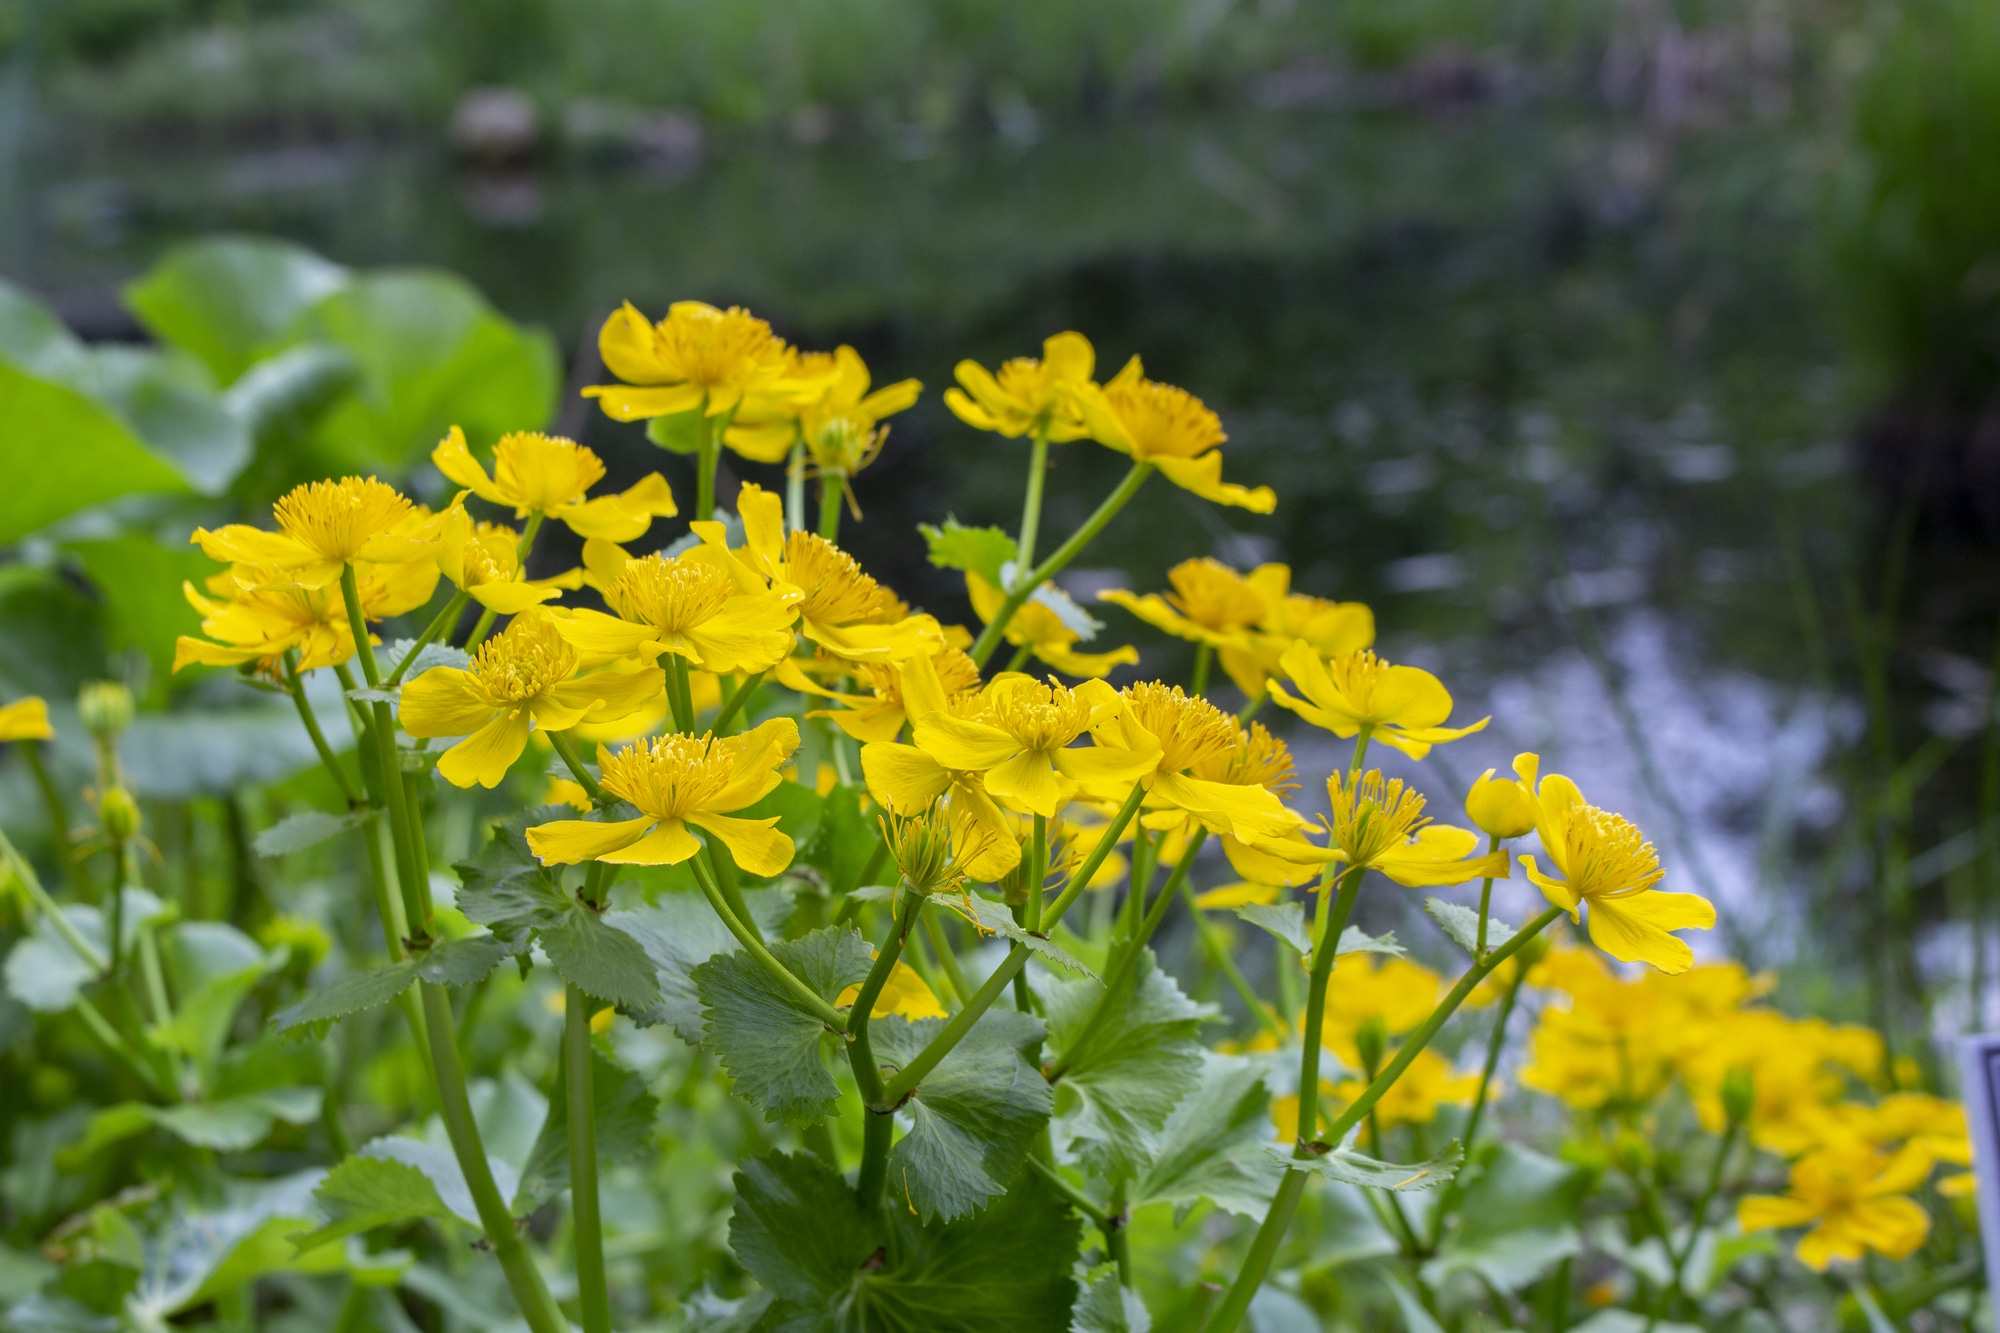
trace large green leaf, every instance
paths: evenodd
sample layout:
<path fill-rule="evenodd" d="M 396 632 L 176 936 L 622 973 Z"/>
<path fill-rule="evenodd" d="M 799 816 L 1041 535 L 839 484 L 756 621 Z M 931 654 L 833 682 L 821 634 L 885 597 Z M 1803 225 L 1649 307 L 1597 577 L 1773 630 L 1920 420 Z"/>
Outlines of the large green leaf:
<path fill-rule="evenodd" d="M 476 935 L 441 944 L 421 955 L 365 971 L 345 974 L 328 984 L 314 987 L 302 1000 L 276 1014 L 273 1021 L 280 1031 L 332 1021 L 391 1001 L 419 979 L 435 985 L 469 985 L 482 979 L 503 959 L 515 952 L 516 947 L 491 935 Z"/>
<path fill-rule="evenodd" d="M 16 942 L 6 959 L 4 972 L 9 994 L 27 1008 L 40 1012 L 58 1012 L 72 1006 L 83 989 L 95 979 L 95 974 L 52 921 L 45 915 L 37 917 L 30 933 Z M 126 950 L 133 948 L 141 929 L 167 911 L 159 899 L 146 889 L 128 887 L 122 890 L 123 914 L 121 934 Z M 102 912 L 96 906 L 69 903 L 59 909 L 76 934 L 102 959 L 108 957 L 109 927 Z"/>
<path fill-rule="evenodd" d="M 901 1110 L 911 1118 L 911 1129 L 893 1145 L 888 1162 L 889 1188 L 925 1221 L 952 1220 L 972 1212 L 1007 1190 L 1020 1171 L 1031 1142 L 1047 1124 L 1054 1095 L 1035 1063 L 1044 1032 L 1041 1022 L 1028 1014 L 990 1008 L 921 1084 Z M 892 1017 L 873 1020 L 871 1034 L 876 1055 L 885 1065 L 906 1066 L 948 1023 L 944 1018 L 910 1021 Z"/>
<path fill-rule="evenodd" d="M 1203 1199 L 1245 1217 L 1262 1217 L 1285 1169 L 1264 1151 L 1271 1140 L 1269 1094 L 1261 1068 L 1247 1058 L 1204 1052 L 1200 1083 L 1174 1110 L 1152 1146 L 1150 1160 L 1133 1185 L 1130 1196 L 1135 1207 L 1154 1202 L 1171 1202 L 1180 1218 Z"/>
<path fill-rule="evenodd" d="M 188 357 L 130 346 L 112 345 L 92 348 L 86 379 L 71 385 L 114 410 L 153 451 L 169 461 L 196 490 L 209 495 L 220 494 L 252 458 L 253 442 L 250 429 L 215 390 L 205 369 Z"/>
<path fill-rule="evenodd" d="M 737 1204 L 730 1228 L 731 1245 L 747 1270 L 777 1298 L 764 1326 L 836 1333 L 1016 1333 L 1067 1328 L 1078 1289 L 1072 1273 L 1080 1227 L 1067 1207 L 1038 1176 L 1024 1176 L 993 1205 L 959 1222 L 926 1227 L 899 1206 L 872 1213 L 860 1209 L 853 1190 L 842 1177 L 815 1157 L 775 1155 L 746 1161 L 736 1174 Z"/>
<path fill-rule="evenodd" d="M 196 356 L 207 365 L 219 383 L 229 384 L 278 341 L 315 305 L 348 283 L 348 271 L 290 242 L 258 237 L 214 237 L 175 247 L 145 275 L 125 288 L 125 302 L 156 337 Z"/>
<path fill-rule="evenodd" d="M 440 1144 L 391 1135 L 371 1141 L 334 1167 L 314 1192 L 328 1223 L 296 1242 L 302 1251 L 378 1226 L 424 1218 L 440 1220 L 455 1219 L 475 1228 L 481 1225 L 471 1192 L 452 1150 Z M 518 1185 L 516 1169 L 500 1158 L 488 1157 L 489 1168 L 503 1197 L 512 1198 Z"/>
<path fill-rule="evenodd" d="M 1145 1168 L 1152 1136 L 1162 1129 L 1176 1106 L 1199 1084 L 1204 1060 L 1195 1033 L 1210 1011 L 1187 998 L 1147 948 L 1109 1003 L 1108 1014 L 1087 1037 L 1084 1033 L 1106 989 L 1099 980 L 1053 980 L 1045 991 L 1050 1038 L 1056 1065 L 1064 1070 L 1060 1084 L 1077 1095 L 1078 1106 L 1065 1111 L 1063 1121 L 1072 1149 L 1089 1169 L 1109 1179 L 1128 1179 Z"/>
<path fill-rule="evenodd" d="M 188 492 L 188 482 L 174 466 L 144 445 L 134 431 L 110 409 L 71 388 L 38 378 L 0 361 L 0 416 L 7 424 L 0 436 L 0 468 L 10 479 L 0 500 L 0 544 L 10 543 L 88 507 L 127 495 Z"/>
<path fill-rule="evenodd" d="M 716 955 L 737 948 L 737 941 L 704 897 L 691 892 L 663 892 L 652 902 L 615 909 L 605 915 L 606 923 L 639 941 L 654 965 L 660 997 L 658 1005 L 630 1013 L 641 1026 L 665 1022 L 688 1044 L 699 1044 L 703 1036 L 701 1001 L 692 977 L 692 970 Z M 752 917 L 766 934 L 773 933 L 792 910 L 792 898 L 784 887 L 744 889 L 743 897 Z"/>
<path fill-rule="evenodd" d="M 652 1139 L 657 1104 L 639 1075 L 594 1050 L 592 1056 L 595 1139 L 599 1163 L 618 1163 L 643 1157 Z M 521 1172 L 521 1181 L 512 1206 L 517 1214 L 527 1214 L 569 1186 L 570 1170 L 566 1092 L 567 1061 L 557 1063 L 557 1079 L 543 1123 Z"/>
<path fill-rule="evenodd" d="M 949 515 L 941 526 L 919 524 L 919 531 L 927 542 L 929 562 L 935 566 L 973 573 L 995 588 L 1003 586 L 1001 568 L 1016 559 L 1018 552 L 1014 539 L 998 527 L 967 527 Z"/>
<path fill-rule="evenodd" d="M 278 1121 L 300 1126 L 319 1118 L 323 1096 L 320 1088 L 296 1086 L 274 1088 L 219 1100 L 183 1102 L 164 1107 L 132 1102 L 107 1107 L 94 1114 L 82 1140 L 63 1148 L 56 1159 L 64 1170 L 77 1170 L 107 1148 L 155 1125 L 194 1146 L 221 1151 L 242 1151 L 259 1143 Z"/>
<path fill-rule="evenodd" d="M 804 1127 L 832 1113 L 839 1091 L 820 1054 L 820 1037 L 826 1030 L 823 1022 L 755 959 L 741 951 L 717 955 L 694 969 L 693 977 L 704 1007 L 705 1043 L 734 1080 L 736 1093 L 764 1108 L 767 1119 Z M 769 951 L 811 989 L 831 1004 L 847 986 L 863 981 L 871 966 L 871 948 L 857 930 L 826 927 L 793 941 L 772 940 Z"/>

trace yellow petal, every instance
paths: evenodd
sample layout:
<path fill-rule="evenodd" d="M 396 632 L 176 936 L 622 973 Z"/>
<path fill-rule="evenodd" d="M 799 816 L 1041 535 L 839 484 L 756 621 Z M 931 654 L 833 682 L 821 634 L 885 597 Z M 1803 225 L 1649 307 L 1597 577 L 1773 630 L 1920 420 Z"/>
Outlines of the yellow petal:
<path fill-rule="evenodd" d="M 615 420 L 632 421 L 670 415 L 693 410 L 703 402 L 701 389 L 686 385 L 651 388 L 634 387 L 623 385 L 590 386 L 582 391 L 584 396 L 598 398 L 602 411 Z"/>
<path fill-rule="evenodd" d="M 681 820 L 668 820 L 662 822 L 648 834 L 626 846 L 601 853 L 596 859 L 609 864 L 658 865 L 680 864 L 697 854 L 701 844 Z"/>
<path fill-rule="evenodd" d="M 562 637 L 581 652 L 598 656 L 605 660 L 634 655 L 654 655 L 661 649 L 652 626 L 631 623 L 588 608 L 555 612 L 555 622 Z"/>
<path fill-rule="evenodd" d="M 865 782 L 872 797 L 893 813 L 907 816 L 919 813 L 944 793 L 950 783 L 950 774 L 935 759 L 915 746 L 885 742 L 866 744 L 861 749 L 861 760 Z"/>
<path fill-rule="evenodd" d="M 602 724 L 618 721 L 642 710 L 664 692 L 664 672 L 657 668 L 647 668 L 636 671 L 599 671 L 563 682 L 548 691 L 549 699 L 558 709 L 587 713 L 593 723 Z M 556 724 L 542 719 L 538 712 L 536 719 L 546 726 L 561 730 Z"/>
<path fill-rule="evenodd" d="M 515 581 L 502 583 L 482 584 L 467 590 L 471 599 L 483 607 L 500 615 L 510 616 L 559 597 L 562 591 L 550 581 L 544 582 Z"/>
<path fill-rule="evenodd" d="M 758 593 L 732 596 L 720 611 L 686 635 L 699 655 L 699 665 L 716 674 L 750 673 L 767 670 L 791 653 L 795 641 L 789 627 L 796 616 L 796 609 L 774 594 Z"/>
<path fill-rule="evenodd" d="M 898 959 L 877 997 L 870 1015 L 892 1014 L 911 1020 L 947 1017 L 946 1012 L 921 976 L 907 964 Z M 845 987 L 835 1001 L 836 1007 L 849 1008 L 859 999 L 860 984 Z"/>
<path fill-rule="evenodd" d="M 1260 486 L 1253 489 L 1221 481 L 1222 456 L 1220 450 L 1212 450 L 1194 459 L 1155 456 L 1147 459 L 1165 476 L 1176 485 L 1212 502 L 1242 508 L 1258 514 L 1269 514 L 1275 510 L 1275 492 L 1268 486 Z"/>
<path fill-rule="evenodd" d="M 471 454 L 461 427 L 453 425 L 431 455 L 434 465 L 451 481 L 496 504 L 513 505 L 514 500 L 502 493 L 485 469 Z"/>
<path fill-rule="evenodd" d="M 497 786 L 526 747 L 530 727 L 528 708 L 517 706 L 493 716 L 489 722 L 440 756 L 437 762 L 438 772 L 457 787 L 466 788 L 476 784 L 489 789 Z"/>
<path fill-rule="evenodd" d="M 649 816 L 631 820 L 607 822 L 575 820 L 556 821 L 526 829 L 526 838 L 531 850 L 543 864 L 574 864 L 599 858 L 602 854 L 628 847 L 642 838 L 657 822 Z"/>
<path fill-rule="evenodd" d="M 1059 776 L 1048 752 L 1028 750 L 991 769 L 985 776 L 985 789 L 991 796 L 1035 814 L 1051 817 L 1074 795 L 1075 784 Z"/>
<path fill-rule="evenodd" d="M 994 768 L 1021 753 L 1023 745 L 1008 733 L 988 724 L 954 717 L 941 711 L 928 714 L 912 722 L 912 734 L 916 745 L 948 769 L 964 771 L 983 771 Z"/>
<path fill-rule="evenodd" d="M 413 737 L 424 738 L 469 735 L 490 723 L 497 710 L 468 671 L 451 667 L 433 667 L 405 684 L 400 695 L 398 718 L 403 730 Z"/>
<path fill-rule="evenodd" d="M 769 877 L 780 874 L 790 865 L 795 854 L 795 845 L 789 836 L 777 830 L 778 816 L 761 819 L 742 819 L 700 812 L 687 815 L 687 821 L 714 835 L 726 847 L 739 868 L 750 874 Z"/>
<path fill-rule="evenodd" d="M 1593 942 L 1614 958 L 1628 962 L 1644 962 L 1667 974 L 1685 973 L 1694 961 L 1691 947 L 1669 932 L 1680 929 L 1712 927 L 1716 917 L 1711 903 L 1697 895 L 1649 891 L 1625 897 L 1589 899 L 1589 930 Z"/>
<path fill-rule="evenodd" d="M 670 373 L 660 360 L 653 325 L 628 301 L 608 317 L 599 334 L 599 351 L 604 364 L 615 376 L 634 384 L 660 384 L 670 379 Z"/>
<path fill-rule="evenodd" d="M 0 742 L 51 739 L 54 733 L 48 719 L 46 702 L 39 697 L 28 696 L 0 708 Z"/>

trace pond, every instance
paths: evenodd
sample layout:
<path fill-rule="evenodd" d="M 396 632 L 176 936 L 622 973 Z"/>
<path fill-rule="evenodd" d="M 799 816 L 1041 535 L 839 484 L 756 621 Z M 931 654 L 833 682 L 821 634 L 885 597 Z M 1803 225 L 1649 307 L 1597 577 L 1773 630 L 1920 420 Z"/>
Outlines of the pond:
<path fill-rule="evenodd" d="M 1312 106 L 943 137 L 910 133 L 712 144 L 646 160 L 472 170 L 430 145 L 330 141 L 228 150 L 25 151 L 4 221 L 6 267 L 90 336 L 137 336 L 114 291 L 173 240 L 220 229 L 278 233 L 350 264 L 421 263 L 462 271 L 510 314 L 550 326 L 583 384 L 596 374 L 589 334 L 621 299 L 655 314 L 682 297 L 748 305 L 808 347 L 852 342 L 883 381 L 915 375 L 927 392 L 856 487 L 867 521 L 847 529 L 850 547 L 916 604 L 965 618 L 958 576 L 922 563 L 913 525 L 944 516 L 1014 525 L 1026 448 L 958 424 L 938 397 L 961 355 L 992 365 L 1070 327 L 1094 341 L 1103 375 L 1140 353 L 1150 375 L 1189 387 L 1222 413 L 1231 477 L 1277 489 L 1273 517 L 1220 510 L 1163 485 L 1147 491 L 1064 581 L 1075 592 L 1160 589 L 1169 564 L 1205 552 L 1241 567 L 1284 560 L 1299 590 L 1373 605 L 1386 654 L 1438 670 L 1467 714 L 1505 720 L 1426 762 L 1438 804 L 1525 748 L 1652 833 L 1676 886 L 1715 897 L 1723 924 L 1708 946 L 1810 985 L 1827 947 L 1799 930 L 1803 906 L 1853 871 L 1833 850 L 1850 803 L 1832 770 L 1859 714 L 1829 679 L 1823 633 L 1836 599 L 1800 581 L 1815 562 L 1843 563 L 1879 515 L 1847 475 L 1855 405 L 1807 265 L 1810 142 L 1794 127 L 1753 117 L 1702 130 L 1527 98 L 1432 109 Z M 1119 460 L 1088 442 L 1059 447 L 1046 532 L 1067 532 L 1117 479 Z M 614 480 L 659 467 L 687 494 L 684 464 L 574 401 L 560 419 L 610 459 Z M 1099 645 L 1138 642 L 1148 671 L 1185 679 L 1189 653 L 1108 605 Z M 1339 761 L 1330 747 L 1301 753 L 1310 781 Z M 1517 878 L 1502 911 L 1520 918 L 1533 890 Z"/>

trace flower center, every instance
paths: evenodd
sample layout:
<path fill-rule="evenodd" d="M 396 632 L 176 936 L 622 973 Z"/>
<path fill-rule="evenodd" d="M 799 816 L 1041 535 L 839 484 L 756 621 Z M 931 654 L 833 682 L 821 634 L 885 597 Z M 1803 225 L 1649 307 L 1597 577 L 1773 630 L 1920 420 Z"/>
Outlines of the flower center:
<path fill-rule="evenodd" d="M 531 510 L 547 512 L 581 499 L 587 490 L 606 474 L 603 463 L 593 451 L 567 438 L 534 432 L 512 432 L 502 437 L 495 446 L 495 483 L 514 496 L 517 503 Z"/>
<path fill-rule="evenodd" d="M 1106 386 L 1106 397 L 1132 436 L 1139 456 L 1196 457 L 1226 440 L 1219 417 L 1196 397 L 1178 387 L 1142 379 L 1134 383 L 1116 383 Z"/>
<path fill-rule="evenodd" d="M 1205 628 L 1218 631 L 1233 631 L 1256 624 L 1266 616 L 1266 606 L 1260 594 L 1232 568 L 1211 558 L 1204 557 L 1183 562 L 1169 571 L 1168 578 L 1175 591 L 1167 599 L 1191 620 Z"/>
<path fill-rule="evenodd" d="M 325 559 L 348 561 L 354 558 L 370 539 L 393 528 L 412 511 L 412 504 L 392 487 L 375 479 L 349 476 L 338 481 L 317 481 L 296 488 L 274 503 L 274 516 L 280 530 Z"/>
<path fill-rule="evenodd" d="M 895 597 L 864 571 L 852 557 L 815 533 L 795 529 L 787 538 L 784 563 L 785 578 L 805 593 L 800 608 L 801 616 L 835 626 L 863 623 L 880 623 L 893 618 L 900 605 Z"/>
<path fill-rule="evenodd" d="M 1380 658 L 1370 649 L 1362 649 L 1339 654 L 1326 662 L 1326 669 L 1336 689 L 1354 712 L 1366 716 L 1370 713 L 1374 685 L 1385 675 L 1391 664 Z"/>
<path fill-rule="evenodd" d="M 1158 739 L 1163 752 L 1158 768 L 1162 773 L 1178 773 L 1200 763 L 1214 760 L 1229 753 L 1236 744 L 1238 728 L 1234 720 L 1205 699 L 1187 696 L 1179 686 L 1168 687 L 1158 682 L 1143 682 L 1128 688 L 1125 695 L 1139 724 Z"/>
<path fill-rule="evenodd" d="M 741 385 L 759 370 L 780 370 L 784 346 L 773 334 L 768 323 L 735 306 L 723 311 L 693 303 L 675 306 L 666 320 L 655 326 L 656 347 L 663 363 L 684 381 L 705 391 L 728 385 Z"/>
<path fill-rule="evenodd" d="M 716 615 L 735 592 L 735 583 L 724 570 L 705 562 L 657 553 L 629 562 L 620 573 L 607 599 L 620 616 L 630 621 L 652 625 L 664 634 L 683 634 L 701 625 Z"/>
<path fill-rule="evenodd" d="M 1005 682 L 986 693 L 986 719 L 1030 750 L 1043 751 L 1065 747 L 1089 726 L 1093 710 L 1089 702 L 1053 680 L 1046 684 L 1024 679 Z"/>
<path fill-rule="evenodd" d="M 1234 785 L 1260 786 L 1281 796 L 1296 790 L 1295 765 L 1287 745 L 1273 735 L 1260 723 L 1253 722 L 1236 736 L 1233 746 L 1224 753 L 1203 759 L 1191 767 L 1192 776 Z"/>
<path fill-rule="evenodd" d="M 728 786 L 733 770 L 732 757 L 709 737 L 669 734 L 634 744 L 605 758 L 601 779 L 603 787 L 655 819 L 675 819 L 703 808 Z"/>
<path fill-rule="evenodd" d="M 517 615 L 505 630 L 479 647 L 470 669 L 489 699 L 496 704 L 513 704 L 537 696 L 569 677 L 577 664 L 577 655 L 545 615 Z"/>
<path fill-rule="evenodd" d="M 1349 787 L 1338 770 L 1329 778 L 1328 789 L 1331 811 L 1329 825 L 1334 845 L 1347 854 L 1352 866 L 1370 865 L 1393 847 L 1400 845 L 1431 821 L 1423 814 L 1425 799 L 1400 779 L 1385 779 L 1379 770 L 1369 770 Z"/>
<path fill-rule="evenodd" d="M 462 558 L 463 586 L 478 587 L 511 582 L 519 570 L 514 555 L 519 536 L 514 530 L 503 525 L 481 522 L 477 527 L 472 539 L 465 544 Z"/>
<path fill-rule="evenodd" d="M 1604 898 L 1629 896 L 1646 891 L 1664 877 L 1655 848 L 1628 819 L 1589 805 L 1572 807 L 1564 833 L 1567 877 L 1572 889 L 1583 897 Z"/>

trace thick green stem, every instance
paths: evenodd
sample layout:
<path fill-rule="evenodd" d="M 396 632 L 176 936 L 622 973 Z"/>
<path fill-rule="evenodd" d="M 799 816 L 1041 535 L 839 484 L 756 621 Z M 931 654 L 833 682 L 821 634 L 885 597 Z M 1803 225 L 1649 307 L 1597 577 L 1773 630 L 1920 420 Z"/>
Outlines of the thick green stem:
<path fill-rule="evenodd" d="M 1048 861 L 1048 823 L 1046 815 L 1036 814 L 1033 818 L 1029 862 L 1024 878 L 1027 895 L 1023 927 L 1031 933 L 1040 931 L 1044 900 Z"/>
<path fill-rule="evenodd" d="M 565 990 L 564 1056 L 565 1086 L 572 1206 L 572 1228 L 576 1259 L 579 1306 L 584 1333 L 609 1333 L 609 1312 L 599 1194 L 589 997 L 572 983 Z"/>
<path fill-rule="evenodd" d="M 1105 1209 L 1105 1216 L 1101 1226 L 1107 1252 L 1115 1265 L 1120 1285 L 1128 1288 L 1133 1285 L 1133 1280 L 1128 1231 L 1127 1182 L 1121 1179 L 1113 1185 Z"/>
<path fill-rule="evenodd" d="M 427 876 L 413 839 L 409 800 L 406 794 L 395 737 L 395 725 L 388 703 L 371 700 L 373 749 L 381 777 L 380 801 L 388 813 L 405 913 L 413 941 L 428 942 L 431 908 Z M 341 589 L 364 678 L 371 689 L 381 687 L 381 673 L 369 639 L 353 563 L 342 566 Z"/>
<path fill-rule="evenodd" d="M 590 773 L 567 732 L 559 731 L 550 731 L 545 733 L 553 749 L 596 805 L 602 807 L 610 803 L 610 799 L 595 776 Z"/>
<path fill-rule="evenodd" d="M 501 1265 L 514 1300 L 533 1333 L 569 1333 L 569 1322 L 556 1304 L 518 1232 L 508 1204 L 499 1194 L 470 1105 L 455 1036 L 448 989 L 428 982 L 419 982 L 441 1116 L 491 1250 Z"/>
<path fill-rule="evenodd" d="M 676 731 L 692 735 L 694 728 L 690 681 L 686 659 L 675 653 L 662 654 L 661 660 L 666 669 L 666 692 Z"/>
<path fill-rule="evenodd" d="M 399 684 L 425 648 L 435 641 L 455 624 L 470 599 L 466 591 L 460 590 L 453 596 L 408 649 L 384 682 L 386 687 L 393 687 Z"/>
<path fill-rule="evenodd" d="M 297 674 L 297 650 L 289 650 L 284 657 L 284 681 L 299 716 L 323 765 L 337 784 L 351 808 L 362 804 L 363 798 L 326 738 L 305 691 L 302 678 Z"/>
<path fill-rule="evenodd" d="M 40 741 L 24 740 L 17 747 L 28 766 L 42 798 L 49 822 L 51 849 L 64 883 L 73 892 L 81 892 L 81 878 L 77 869 L 75 850 L 70 839 L 70 826 L 67 805 L 51 777 L 40 751 Z"/>
<path fill-rule="evenodd" d="M 699 887 L 719 917 L 749 955 L 802 1004 L 834 1032 L 844 1032 L 848 1022 L 826 999 L 801 980 L 772 955 L 761 939 L 747 923 L 740 919 L 723 896 L 712 868 L 700 854 L 690 860 Z"/>
<path fill-rule="evenodd" d="M 693 520 L 706 521 L 712 518 L 715 505 L 715 486 L 722 433 L 716 417 L 709 415 L 705 399 L 699 416 L 697 459 L 697 497 Z"/>
<path fill-rule="evenodd" d="M 857 1175 L 856 1192 L 863 1209 L 872 1209 L 879 1200 L 885 1178 L 895 1103 L 885 1102 L 882 1076 L 873 1056 L 869 1032 L 872 1011 L 902 951 L 904 941 L 923 905 L 923 896 L 905 889 L 889 933 L 879 947 L 871 970 L 861 986 L 848 1018 L 848 1055 L 865 1113 L 863 1155 Z"/>
<path fill-rule="evenodd" d="M 1017 574 L 1016 582 L 992 621 L 982 631 L 971 652 L 974 661 L 983 668 L 996 649 L 1012 619 L 1036 588 L 1067 566 L 1130 500 L 1154 469 L 1151 464 L 1142 461 L 1134 463 L 1127 475 L 1083 525 L 1037 568 Z"/>
<path fill-rule="evenodd" d="M 1482 882 L 1478 923 L 1474 954 L 1475 960 L 1483 957 L 1486 952 L 1490 914 L 1490 904 L 1493 881 L 1492 877 L 1485 877 Z M 1499 849 L 1501 839 L 1496 835 L 1489 835 L 1488 855 Z"/>
<path fill-rule="evenodd" d="M 748 675 L 735 687 L 723 704 L 709 728 L 710 733 L 720 736 L 742 710 L 761 683 L 766 673 L 759 671 Z"/>
<path fill-rule="evenodd" d="M 1191 696 L 1204 696 L 1206 692 L 1214 650 L 1210 644 L 1203 642 L 1197 645 L 1188 692 Z"/>
<path fill-rule="evenodd" d="M 820 476 L 820 496 L 818 522 L 818 535 L 829 542 L 838 542 L 839 532 L 847 481 L 845 474 L 822 469 Z"/>
<path fill-rule="evenodd" d="M 914 1060 L 884 1086 L 884 1100 L 898 1105 L 971 1029 L 980 1015 L 997 1000 L 1026 963 L 1031 950 L 1018 943 L 989 977 Z M 1094 875 L 1138 810 L 1146 791 L 1136 784 L 1116 816 L 1043 916 L 1043 931 L 1051 933 Z"/>
<path fill-rule="evenodd" d="M 1108 1219 L 1105 1209 L 1086 1193 L 1061 1175 L 1055 1167 L 1031 1154 L 1026 1159 L 1027 1165 L 1047 1182 L 1074 1208 L 1102 1229 L 1106 1226 Z"/>
<path fill-rule="evenodd" d="M 1032 447 L 1024 499 L 1023 515 L 1018 536 L 1016 579 L 1022 579 L 1031 574 L 1038 537 L 1048 463 L 1049 442 L 1045 433 L 1037 432 L 1032 438 Z"/>

